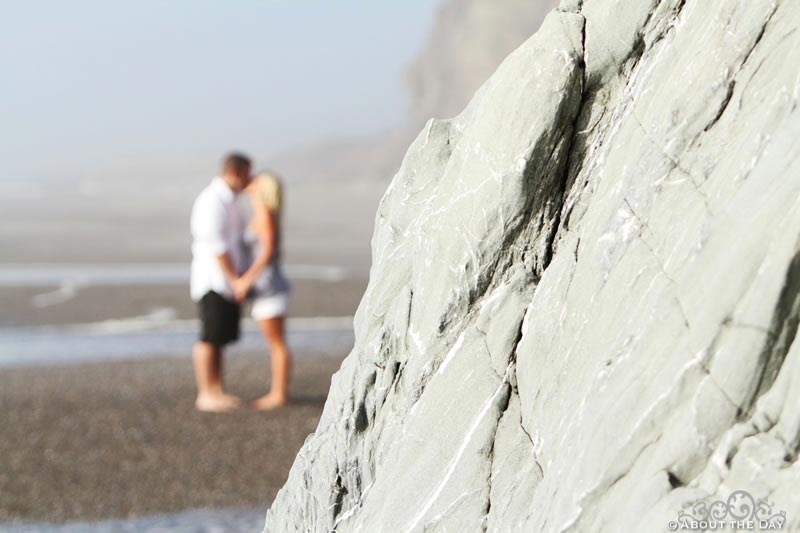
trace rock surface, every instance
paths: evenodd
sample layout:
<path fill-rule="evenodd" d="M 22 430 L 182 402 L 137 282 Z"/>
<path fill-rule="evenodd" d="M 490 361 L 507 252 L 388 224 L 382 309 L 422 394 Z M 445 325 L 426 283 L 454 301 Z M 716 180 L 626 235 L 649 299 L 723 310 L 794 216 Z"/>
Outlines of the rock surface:
<path fill-rule="evenodd" d="M 355 319 L 356 345 L 333 380 L 321 423 L 298 455 L 288 480 L 267 515 L 266 531 L 666 531 L 689 501 L 750 497 L 767 499 L 773 511 L 785 510 L 786 530 L 800 530 L 800 462 L 800 341 L 795 342 L 800 310 L 800 8 L 796 0 L 565 0 L 531 39 L 509 56 L 456 119 L 430 121 L 411 146 L 376 215 L 370 283 Z"/>

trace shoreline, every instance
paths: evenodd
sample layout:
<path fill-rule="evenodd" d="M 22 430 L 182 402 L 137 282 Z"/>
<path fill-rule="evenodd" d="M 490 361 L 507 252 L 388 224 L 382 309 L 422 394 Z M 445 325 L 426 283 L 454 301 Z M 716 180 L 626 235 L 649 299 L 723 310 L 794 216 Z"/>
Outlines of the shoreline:
<path fill-rule="evenodd" d="M 196 341 L 199 329 L 198 321 L 194 319 L 178 320 L 165 320 L 144 317 L 137 319 L 110 320 L 96 323 L 55 326 L 27 326 L 16 328 L 0 328 L 0 369 L 73 365 L 119 361 L 131 361 L 167 358 L 190 360 L 191 348 Z M 343 353 L 349 353 L 354 343 L 353 317 L 297 317 L 287 319 L 286 340 L 294 350 L 296 358 L 303 359 L 312 354 L 316 357 L 337 357 Z M 226 348 L 226 354 L 233 357 L 268 353 L 268 344 L 254 321 L 247 319 L 242 322 L 240 339 Z"/>
<path fill-rule="evenodd" d="M 60 523 L 40 521 L 32 521 L 0 522 L 0 531 L 12 530 L 17 533 L 84 533 L 88 532 L 107 533 L 180 530 L 178 531 L 261 531 L 265 523 L 266 508 L 220 508 L 218 509 L 189 509 L 174 513 L 150 515 L 131 518 L 111 518 L 92 521 L 81 520 Z"/>
<path fill-rule="evenodd" d="M 187 284 L 143 284 L 121 285 L 92 285 L 83 287 L 61 288 L 48 285 L 22 286 L 0 286 L 0 328 L 15 328 L 33 326 L 50 326 L 95 323 L 111 320 L 125 320 L 150 316 L 164 320 L 193 319 L 197 316 L 196 307 L 189 297 L 189 288 Z M 348 278 L 340 281 L 298 280 L 293 281 L 289 312 L 289 317 L 353 316 L 367 287 L 367 278 L 352 279 Z M 242 316 L 247 316 L 248 310 L 246 306 Z"/>
<path fill-rule="evenodd" d="M 111 319 L 94 322 L 55 324 L 11 326 L 0 325 L 0 335 L 20 332 L 27 333 L 84 334 L 109 335 L 125 333 L 170 332 L 174 331 L 187 332 L 197 332 L 199 327 L 199 318 L 179 318 L 163 317 L 157 313 L 145 315 L 118 319 Z M 290 316 L 286 318 L 286 327 L 304 331 L 337 331 L 345 329 L 352 329 L 354 316 L 350 315 L 341 316 Z M 257 324 L 252 318 L 245 316 L 241 320 L 242 331 L 248 330 L 257 331 Z"/>

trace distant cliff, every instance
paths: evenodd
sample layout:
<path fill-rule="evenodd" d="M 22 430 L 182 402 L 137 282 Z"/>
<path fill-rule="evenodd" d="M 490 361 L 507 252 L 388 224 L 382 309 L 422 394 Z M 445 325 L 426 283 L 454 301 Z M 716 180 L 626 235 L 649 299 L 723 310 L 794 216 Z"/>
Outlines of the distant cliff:
<path fill-rule="evenodd" d="M 427 41 L 408 71 L 409 113 L 405 125 L 375 136 L 311 145 L 279 156 L 272 162 L 294 181 L 329 182 L 362 182 L 377 181 L 385 185 L 397 170 L 407 147 L 427 120 L 432 117 L 447 118 L 457 115 L 466 105 L 476 90 L 494 71 L 505 57 L 523 42 L 539 27 L 547 12 L 557 5 L 557 0 L 444 0 L 436 16 Z"/>
<path fill-rule="evenodd" d="M 426 44 L 409 70 L 409 83 L 411 102 L 411 122 L 418 130 L 430 117 L 449 118 L 459 114 L 480 86 L 494 71 L 503 59 L 536 31 L 547 13 L 559 3 L 555 0 L 447 0 L 440 9 Z"/>
<path fill-rule="evenodd" d="M 267 531 L 463 531 L 598 532 L 667 531 L 671 520 L 710 509 L 725 519 L 774 515 L 788 519 L 787 530 L 800 528 L 800 341 L 796 341 L 800 306 L 800 4 L 794 0 L 565 0 L 532 38 L 510 55 L 457 118 L 429 121 L 409 149 L 378 210 L 373 239 L 371 281 L 355 318 L 356 345 L 334 378 L 319 427 L 299 453 L 288 480 L 267 514 Z"/>

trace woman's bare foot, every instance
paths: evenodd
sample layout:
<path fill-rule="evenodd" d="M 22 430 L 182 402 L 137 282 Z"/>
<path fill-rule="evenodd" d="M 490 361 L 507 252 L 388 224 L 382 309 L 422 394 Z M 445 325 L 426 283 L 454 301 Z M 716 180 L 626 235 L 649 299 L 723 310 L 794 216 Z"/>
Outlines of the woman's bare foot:
<path fill-rule="evenodd" d="M 207 412 L 222 412 L 229 411 L 238 407 L 241 405 L 241 400 L 235 396 L 223 393 L 211 394 L 198 396 L 195 405 L 197 410 Z"/>
<path fill-rule="evenodd" d="M 231 404 L 235 407 L 238 407 L 242 405 L 242 400 L 238 397 L 237 396 L 222 392 L 220 395 L 227 402 Z"/>
<path fill-rule="evenodd" d="M 286 405 L 289 399 L 285 396 L 280 396 L 269 392 L 268 394 L 251 402 L 251 407 L 256 410 L 271 410 Z"/>

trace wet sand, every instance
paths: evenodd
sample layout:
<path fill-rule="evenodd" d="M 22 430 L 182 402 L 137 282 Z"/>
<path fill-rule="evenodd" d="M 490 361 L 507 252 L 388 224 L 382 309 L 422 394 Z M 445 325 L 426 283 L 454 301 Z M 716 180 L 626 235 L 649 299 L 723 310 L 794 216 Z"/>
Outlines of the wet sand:
<path fill-rule="evenodd" d="M 320 354 L 306 354 L 295 366 L 291 391 L 295 400 L 290 406 L 271 412 L 255 412 L 244 408 L 228 414 L 198 413 L 193 408 L 194 385 L 190 359 L 165 359 L 51 367 L 7 369 L 0 373 L 0 415 L 3 428 L 0 449 L 0 521 L 63 521 L 142 516 L 198 508 L 267 508 L 286 478 L 294 457 L 308 434 L 315 430 L 333 374 L 345 356 L 325 357 Z M 252 399 L 265 392 L 268 379 L 266 354 L 227 358 L 226 379 L 231 392 Z"/>

